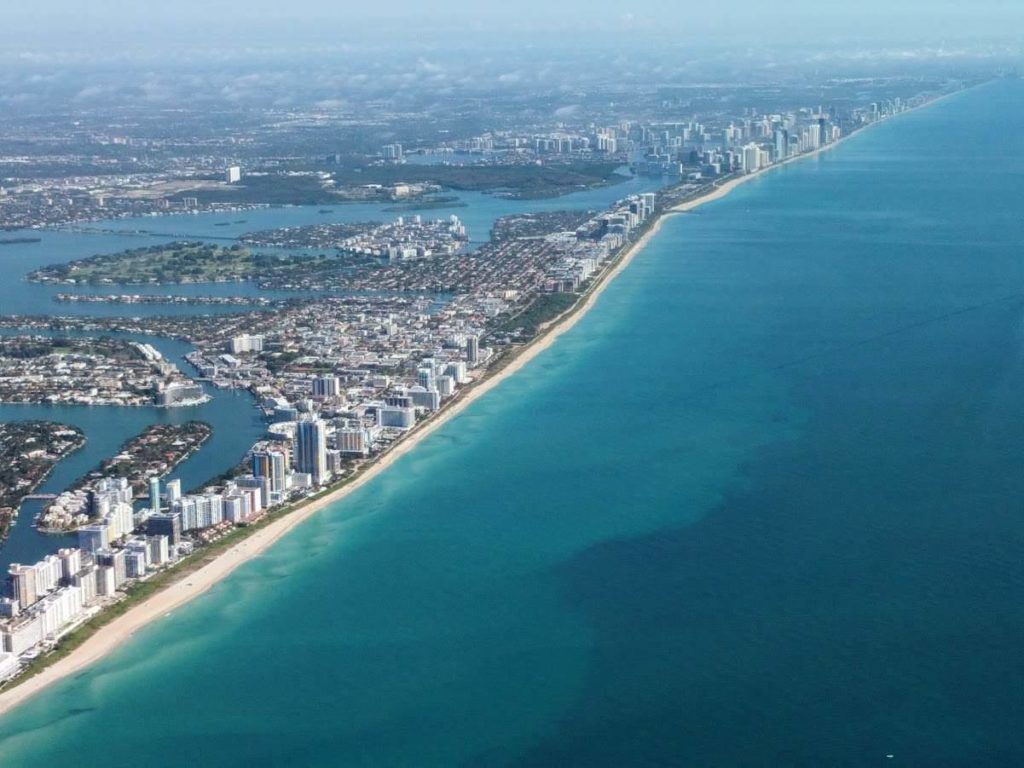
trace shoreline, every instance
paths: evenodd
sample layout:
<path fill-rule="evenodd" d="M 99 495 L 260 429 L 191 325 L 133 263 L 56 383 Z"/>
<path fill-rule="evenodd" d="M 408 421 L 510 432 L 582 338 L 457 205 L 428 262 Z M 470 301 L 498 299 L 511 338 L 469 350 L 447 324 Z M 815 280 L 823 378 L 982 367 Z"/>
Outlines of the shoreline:
<path fill-rule="evenodd" d="M 890 118 L 866 126 L 831 143 L 712 187 L 706 193 L 660 212 L 639 238 L 628 246 L 570 309 L 541 326 L 535 338 L 517 350 L 491 374 L 487 374 L 420 428 L 358 472 L 355 477 L 340 487 L 304 502 L 299 507 L 268 523 L 193 572 L 184 572 L 167 586 L 98 629 L 65 657 L 0 693 L 0 717 L 51 685 L 78 672 L 103 658 L 149 624 L 208 591 L 240 566 L 257 556 L 314 514 L 343 499 L 373 479 L 414 448 L 423 440 L 553 345 L 558 338 L 571 329 L 593 308 L 604 291 L 661 229 L 666 219 L 724 197 L 737 187 L 774 169 L 830 150 L 867 129 L 888 122 Z M 963 91 L 958 90 L 931 100 L 899 114 L 907 114 Z"/>
<path fill-rule="evenodd" d="M 563 334 L 572 328 L 590 310 L 613 279 L 621 273 L 659 230 L 669 212 L 665 212 L 628 248 L 579 302 L 565 314 L 549 322 L 534 341 L 523 347 L 499 370 L 481 380 L 435 418 L 383 455 L 342 487 L 310 500 L 297 509 L 273 521 L 219 555 L 211 562 L 191 573 L 185 573 L 165 588 L 99 629 L 69 655 L 0 693 L 0 715 L 4 714 L 51 685 L 74 674 L 106 656 L 147 625 L 206 592 L 240 566 L 261 553 L 304 521 L 321 510 L 340 501 L 379 475 L 435 431 L 547 349 Z"/>
<path fill-rule="evenodd" d="M 841 136 L 838 140 L 821 146 L 816 149 L 789 157 L 782 161 L 760 168 L 754 172 L 731 179 L 720 185 L 715 185 L 712 190 L 705 194 L 667 209 L 662 215 L 686 213 L 702 205 L 723 198 L 736 188 L 747 182 L 760 177 L 764 174 L 796 162 L 812 158 L 832 150 L 847 141 L 880 125 L 888 124 L 894 119 L 913 113 L 923 108 L 935 105 L 951 97 L 978 86 L 974 85 L 949 92 L 905 110 L 897 114 L 861 127 L 850 133 Z"/>

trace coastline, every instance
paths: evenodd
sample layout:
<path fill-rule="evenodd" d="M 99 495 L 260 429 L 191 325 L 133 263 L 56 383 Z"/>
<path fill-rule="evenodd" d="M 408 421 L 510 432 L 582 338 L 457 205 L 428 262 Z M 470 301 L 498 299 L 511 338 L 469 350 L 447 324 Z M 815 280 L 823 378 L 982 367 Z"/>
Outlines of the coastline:
<path fill-rule="evenodd" d="M 496 387 L 553 344 L 557 338 L 574 326 L 593 306 L 612 280 L 626 268 L 640 250 L 644 248 L 665 220 L 664 214 L 607 270 L 586 297 L 565 314 L 551 322 L 537 339 L 524 347 L 498 372 L 483 379 L 408 439 L 404 440 L 350 482 L 269 523 L 195 572 L 185 573 L 165 589 L 140 603 L 98 630 L 70 654 L 49 667 L 0 693 L 0 715 L 5 714 L 53 683 L 75 674 L 108 654 L 137 632 L 167 613 L 205 593 L 239 566 L 258 555 L 296 526 L 323 509 L 343 499 L 384 471 L 442 425 L 461 413 L 477 399 Z"/>
<path fill-rule="evenodd" d="M 0 694 L 0 716 L 50 685 L 81 670 L 104 657 L 137 632 L 153 621 L 204 593 L 241 565 L 261 553 L 295 527 L 321 510 L 341 500 L 374 478 L 415 447 L 425 438 L 552 345 L 557 338 L 574 326 L 593 305 L 612 279 L 620 273 L 657 232 L 664 219 L 663 215 L 634 243 L 602 277 L 586 297 L 565 315 L 552 321 L 535 341 L 525 347 L 500 370 L 482 380 L 408 439 L 401 442 L 344 486 L 306 503 L 294 511 L 266 525 L 193 573 L 184 574 L 167 587 L 100 629 L 68 656 Z"/>
<path fill-rule="evenodd" d="M 63 454 L 47 468 L 45 472 L 26 491 L 15 506 L 13 514 L 8 518 L 0 518 L 0 545 L 4 542 L 10 534 L 11 529 L 19 514 L 26 497 L 35 494 L 46 481 L 56 468 L 58 464 L 69 456 L 82 449 L 87 444 L 87 439 L 83 433 L 77 446 Z"/>
<path fill-rule="evenodd" d="M 211 562 L 191 573 L 184 573 L 167 587 L 99 629 L 69 655 L 0 694 L 0 716 L 54 683 L 74 674 L 104 657 L 147 625 L 206 592 L 238 567 L 261 553 L 297 526 L 321 510 L 343 499 L 387 469 L 424 439 L 551 346 L 560 336 L 572 328 L 590 310 L 613 279 L 621 273 L 659 230 L 666 216 L 662 214 L 650 227 L 601 277 L 600 281 L 568 312 L 546 325 L 535 340 L 521 349 L 507 364 L 495 373 L 484 378 L 414 434 L 394 447 L 347 484 L 320 497 L 310 500 L 297 509 L 273 521 L 219 555 Z"/>
<path fill-rule="evenodd" d="M 311 516 L 346 497 L 385 470 L 439 428 L 547 349 L 594 307 L 602 293 L 659 231 L 667 218 L 722 198 L 742 184 L 776 168 L 828 151 L 867 129 L 889 120 L 874 123 L 842 137 L 837 141 L 712 187 L 702 194 L 659 213 L 643 234 L 620 255 L 570 309 L 540 327 L 538 335 L 522 348 L 514 351 L 504 364 L 472 385 L 433 418 L 359 472 L 353 479 L 340 487 L 304 502 L 263 526 L 194 571 L 182 573 L 164 588 L 98 629 L 66 656 L 0 693 L 0 717 L 52 684 L 72 675 L 106 656 L 147 625 L 206 592 L 241 565 L 258 555 Z M 900 113 L 905 114 L 936 103 L 962 91 L 954 91 Z"/>
<path fill-rule="evenodd" d="M 811 158 L 832 150 L 852 138 L 880 125 L 886 124 L 897 118 L 937 104 L 951 97 L 964 92 L 970 88 L 960 88 L 909 108 L 893 116 L 871 123 L 841 137 L 837 140 L 813 150 L 789 157 L 782 161 L 760 168 L 754 172 L 730 179 L 721 185 L 717 185 L 710 191 L 693 199 L 679 204 L 665 211 L 665 215 L 676 213 L 685 213 L 705 204 L 725 197 L 735 188 L 764 174 L 796 162 Z"/>

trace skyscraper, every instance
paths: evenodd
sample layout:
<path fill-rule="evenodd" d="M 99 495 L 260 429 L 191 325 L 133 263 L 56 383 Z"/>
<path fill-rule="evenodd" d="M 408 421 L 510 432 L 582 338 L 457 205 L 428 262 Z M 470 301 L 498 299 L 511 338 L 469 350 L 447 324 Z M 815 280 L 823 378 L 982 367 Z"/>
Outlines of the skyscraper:
<path fill-rule="evenodd" d="M 166 492 L 166 500 L 169 505 L 181 497 L 181 483 L 180 479 L 174 479 L 169 481 L 165 484 Z"/>
<path fill-rule="evenodd" d="M 317 418 L 309 418 L 298 422 L 296 436 L 296 467 L 297 471 L 310 474 L 315 484 L 320 485 L 327 481 L 329 477 L 327 468 L 326 441 L 326 430 L 324 422 Z"/>
<path fill-rule="evenodd" d="M 366 430 L 361 427 L 347 427 L 339 429 L 336 433 L 337 447 L 341 454 L 366 456 L 369 452 L 369 447 L 370 441 Z"/>
<path fill-rule="evenodd" d="M 749 143 L 743 147 L 742 158 L 742 170 L 747 173 L 752 173 L 756 171 L 760 168 L 760 149 L 756 143 Z"/>
<path fill-rule="evenodd" d="M 338 377 L 333 375 L 325 375 L 317 377 L 312 380 L 311 391 L 314 396 L 325 397 L 335 397 L 339 395 L 340 391 L 340 383 Z"/>
<path fill-rule="evenodd" d="M 38 598 L 36 580 L 36 572 L 34 567 L 13 563 L 9 566 L 9 577 L 12 594 L 22 608 L 27 607 L 35 603 Z"/>
<path fill-rule="evenodd" d="M 252 474 L 258 478 L 269 478 L 269 491 L 276 494 L 286 491 L 286 482 L 289 466 L 288 455 L 282 450 L 269 448 L 265 450 L 253 452 L 252 467 Z"/>
<path fill-rule="evenodd" d="M 435 380 L 435 376 L 433 367 L 420 367 L 417 372 L 417 381 L 418 385 L 426 389 L 430 389 L 434 387 Z"/>
<path fill-rule="evenodd" d="M 788 155 L 789 141 L 788 131 L 783 128 L 779 128 L 775 130 L 774 138 L 775 142 L 775 157 L 776 161 L 781 161 L 786 159 Z"/>
<path fill-rule="evenodd" d="M 181 539 L 182 525 L 180 513 L 167 512 L 149 517 L 146 522 L 148 534 L 152 536 L 162 536 L 167 538 L 169 545 L 173 546 L 178 544 Z"/>
<path fill-rule="evenodd" d="M 160 482 L 158 477 L 155 476 L 150 478 L 149 483 L 149 499 L 151 512 L 156 513 L 160 513 Z"/>
<path fill-rule="evenodd" d="M 479 363 L 479 340 L 477 336 L 468 336 L 466 340 L 466 352 L 467 360 L 471 366 Z"/>

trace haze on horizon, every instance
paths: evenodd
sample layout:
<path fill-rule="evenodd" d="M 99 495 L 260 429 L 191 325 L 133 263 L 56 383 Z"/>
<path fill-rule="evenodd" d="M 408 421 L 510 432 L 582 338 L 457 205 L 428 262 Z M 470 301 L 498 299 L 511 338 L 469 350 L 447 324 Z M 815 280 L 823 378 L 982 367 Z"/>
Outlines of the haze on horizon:
<path fill-rule="evenodd" d="M 657 83 L 800 82 L 809 72 L 842 78 L 959 74 L 983 60 L 988 69 L 1022 67 L 1024 2 L 980 0 L 969 8 L 951 0 L 866 0 L 834 7 L 818 0 L 793 0 L 781 8 L 751 0 L 737 0 L 722 10 L 691 1 L 653 0 L 642 4 L 601 7 L 585 0 L 523 0 L 515 4 L 478 4 L 463 0 L 439 0 L 428 7 L 415 0 L 394 0 L 386 4 L 297 0 L 187 0 L 155 5 L 125 0 L 17 0 L 15 8 L 5 8 L 0 29 L 0 104 L 21 110 L 137 104 L 218 104 L 261 106 L 354 104 L 369 99 L 425 100 L 494 94 L 589 91 L 611 77 L 620 88 L 647 87 Z"/>
<path fill-rule="evenodd" d="M 782 6 L 750 0 L 734 0 L 725 10 L 689 0 L 653 0 L 632 6 L 602 5 L 584 0 L 551 3 L 544 0 L 521 0 L 513 4 L 479 3 L 466 0 L 436 0 L 430 4 L 409 0 L 393 0 L 385 4 L 323 0 L 215 0 L 178 0 L 173 3 L 150 4 L 124 0 L 45 0 L 31 4 L 20 1 L 14 8 L 5 8 L 0 37 L 0 48 L 40 53 L 97 48 L 114 43 L 128 49 L 161 49 L 212 43 L 228 48 L 257 45 L 300 48 L 312 44 L 357 45 L 363 41 L 462 46 L 484 41 L 565 43 L 567 30 L 584 34 L 572 43 L 673 41 L 707 45 L 778 44 L 824 45 L 830 43 L 912 44 L 947 45 L 966 40 L 995 40 L 1020 44 L 1024 27 L 1024 4 L 1016 0 L 978 0 L 969 4 L 947 0 L 867 0 L 834 4 L 813 0 L 792 0 Z"/>

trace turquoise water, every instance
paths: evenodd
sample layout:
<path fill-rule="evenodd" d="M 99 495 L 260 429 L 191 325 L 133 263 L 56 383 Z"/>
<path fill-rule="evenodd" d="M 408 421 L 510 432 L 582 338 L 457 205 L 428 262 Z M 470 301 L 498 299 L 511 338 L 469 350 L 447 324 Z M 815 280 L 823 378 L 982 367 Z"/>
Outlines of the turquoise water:
<path fill-rule="evenodd" d="M 105 221 L 61 229 L 26 232 L 41 241 L 0 247 L 0 260 L 7 276 L 0 281 L 0 315 L 72 315 L 96 317 L 148 317 L 236 313 L 246 308 L 210 305 L 55 303 L 52 297 L 61 292 L 95 295 L 130 293 L 150 295 L 298 297 L 314 295 L 308 292 L 260 289 L 251 282 L 165 286 L 76 286 L 35 284 L 23 279 L 31 270 L 45 265 L 185 238 L 219 242 L 232 240 L 247 232 L 337 221 L 392 220 L 401 214 L 385 211 L 386 204 L 335 205 L 326 215 L 319 206 L 290 206 L 229 213 L 151 217 Z M 59 493 L 151 423 L 200 419 L 214 426 L 213 438 L 172 474 L 189 490 L 234 467 L 266 429 L 248 394 L 206 389 L 214 400 L 204 405 L 180 409 L 28 406 L 0 404 L 0 420 L 49 419 L 73 424 L 84 430 L 88 441 L 82 450 L 60 463 L 38 492 Z M 422 212 L 426 216 L 440 217 L 455 213 L 466 221 L 475 243 L 486 240 L 497 217 L 529 211 L 603 209 L 626 195 L 658 189 L 662 180 L 633 177 L 616 184 L 543 200 L 511 200 L 479 193 L 459 193 L 459 203 L 465 207 Z M 71 540 L 38 534 L 30 523 L 45 503 L 31 500 L 21 507 L 18 524 L 0 545 L 0 574 L 13 562 L 34 562 Z M 186 372 L 192 369 L 180 359 L 192 348 L 174 339 L 137 337 L 154 345 Z M 17 333 L 19 329 L 0 329 L 0 334 Z M 361 296 L 365 291 L 342 292 Z"/>
<path fill-rule="evenodd" d="M 0 752 L 5 766 L 51 765 L 57 759 L 108 765 L 541 766 L 1018 765 L 1024 761 L 1022 674 L 1024 510 L 1024 187 L 1024 83 L 1003 81 L 977 89 L 864 133 L 831 153 L 769 173 L 694 214 L 672 218 L 571 333 L 344 502 L 315 517 L 202 598 L 142 632 L 107 659 L 0 719 Z M 982 137 L 999 137 L 998 158 Z"/>

